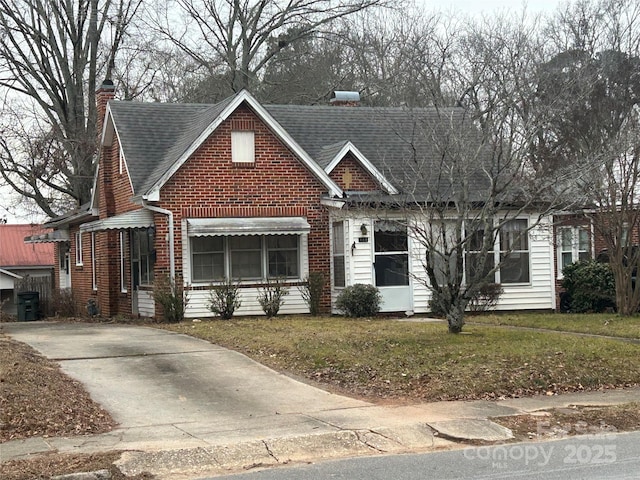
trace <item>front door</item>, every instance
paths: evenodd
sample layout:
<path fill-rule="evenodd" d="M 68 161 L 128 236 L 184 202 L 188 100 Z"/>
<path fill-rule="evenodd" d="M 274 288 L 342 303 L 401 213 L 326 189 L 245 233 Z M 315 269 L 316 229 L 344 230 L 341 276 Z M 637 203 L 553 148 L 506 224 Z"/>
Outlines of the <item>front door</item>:
<path fill-rule="evenodd" d="M 412 301 L 409 270 L 408 238 L 406 225 L 395 221 L 381 220 L 374 223 L 374 267 L 375 283 L 382 295 L 381 312 L 401 312 L 412 310 Z"/>

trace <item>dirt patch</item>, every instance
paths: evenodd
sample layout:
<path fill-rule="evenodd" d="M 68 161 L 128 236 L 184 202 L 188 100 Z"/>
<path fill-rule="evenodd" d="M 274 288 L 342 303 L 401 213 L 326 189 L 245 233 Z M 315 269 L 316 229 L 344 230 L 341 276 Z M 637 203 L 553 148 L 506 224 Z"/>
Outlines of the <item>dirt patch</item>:
<path fill-rule="evenodd" d="M 96 434 L 111 431 L 116 424 L 107 411 L 92 400 L 81 384 L 61 372 L 58 364 L 43 357 L 26 345 L 15 341 L 0 333 L 0 350 L 2 354 L 0 361 L 0 420 L 2 427 L 0 431 L 0 441 L 5 441 L 40 436 L 54 436 Z"/>
<path fill-rule="evenodd" d="M 598 407 L 574 406 L 569 408 L 551 409 L 533 414 L 493 418 L 492 420 L 512 430 L 516 441 L 535 439 L 550 439 L 585 434 L 601 434 L 640 430 L 640 403 L 636 402 L 622 405 Z"/>
<path fill-rule="evenodd" d="M 122 452 L 106 452 L 108 453 L 64 455 L 53 453 L 39 456 L 35 458 L 26 460 L 15 460 L 0 464 L 0 477 L 4 480 L 44 480 L 56 475 L 104 470 L 109 472 L 112 480 L 145 480 L 155 478 L 148 474 L 143 474 L 132 477 L 128 477 L 122 474 L 113 464 L 120 456 Z"/>

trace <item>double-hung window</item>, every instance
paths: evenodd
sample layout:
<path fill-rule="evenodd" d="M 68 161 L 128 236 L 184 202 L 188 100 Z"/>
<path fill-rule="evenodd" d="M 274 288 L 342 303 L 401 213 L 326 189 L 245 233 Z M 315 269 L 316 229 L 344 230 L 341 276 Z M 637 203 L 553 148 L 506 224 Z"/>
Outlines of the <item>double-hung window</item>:
<path fill-rule="evenodd" d="M 141 285 L 150 285 L 153 283 L 155 258 L 155 252 L 154 247 L 155 241 L 155 237 L 153 229 L 145 229 L 143 230 L 134 230 L 132 234 L 132 257 L 133 283 L 134 287 Z"/>
<path fill-rule="evenodd" d="M 191 239 L 192 263 L 192 278 L 194 282 L 221 280 L 225 277 L 224 258 L 224 242 L 223 237 L 195 237 Z"/>
<path fill-rule="evenodd" d="M 75 258 L 76 266 L 82 266 L 83 264 L 82 240 L 82 233 L 80 232 L 76 232 L 75 235 Z"/>
<path fill-rule="evenodd" d="M 500 283 L 504 284 L 521 283 L 527 283 L 530 281 L 529 266 L 529 254 L 528 223 L 526 219 L 514 219 L 505 223 L 500 230 Z"/>
<path fill-rule="evenodd" d="M 467 233 L 468 240 L 465 252 L 465 273 L 467 281 L 486 279 L 492 282 L 498 282 L 502 284 L 530 283 L 530 261 L 528 231 L 528 221 L 524 219 L 514 219 L 506 222 L 500 228 L 495 245 L 485 251 L 483 244 L 485 237 L 485 230 L 479 229 Z M 495 275 L 490 275 L 490 271 L 495 268 L 496 264 L 497 251 L 499 251 L 500 264 Z"/>
<path fill-rule="evenodd" d="M 333 283 L 334 287 L 344 287 L 346 279 L 345 272 L 345 246 L 344 225 L 344 221 L 333 222 L 332 229 L 333 259 Z"/>
<path fill-rule="evenodd" d="M 480 228 L 466 234 L 469 238 L 465 258 L 465 274 L 468 281 L 480 281 L 488 276 L 490 271 L 495 267 L 495 253 L 493 244 L 487 251 L 483 251 L 483 246 L 485 234 L 485 230 Z M 496 281 L 493 277 L 490 281 Z M 488 236 L 492 232 L 487 232 Z"/>
<path fill-rule="evenodd" d="M 559 230 L 559 244 L 558 246 L 560 259 L 559 263 L 560 275 L 565 267 L 579 261 L 584 261 L 590 259 L 590 237 L 589 230 L 585 227 L 561 227 Z"/>

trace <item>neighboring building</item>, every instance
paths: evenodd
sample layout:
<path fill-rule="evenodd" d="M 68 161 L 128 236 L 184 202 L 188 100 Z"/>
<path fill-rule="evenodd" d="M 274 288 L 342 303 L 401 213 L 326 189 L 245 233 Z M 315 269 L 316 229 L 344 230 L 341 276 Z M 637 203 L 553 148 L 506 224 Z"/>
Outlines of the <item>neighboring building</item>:
<path fill-rule="evenodd" d="M 396 198 L 402 195 L 402 183 L 412 174 L 398 167 L 412 147 L 429 150 L 428 142 L 410 144 L 397 132 L 415 129 L 416 115 L 445 136 L 448 125 L 435 125 L 440 117 L 431 110 L 410 111 L 406 109 L 335 106 L 262 106 L 245 90 L 215 105 L 193 105 L 113 101 L 113 84 L 104 84 L 98 92 L 99 110 L 103 119 L 100 156 L 91 204 L 46 224 L 56 230 L 57 251 L 56 282 L 61 286 L 70 285 L 79 303 L 95 300 L 103 315 L 156 315 L 152 292 L 154 278 L 167 275 L 176 276 L 191 290 L 187 317 L 212 316 L 208 308 L 208 286 L 226 277 L 242 278 L 240 314 L 262 314 L 256 295 L 268 277 L 286 278 L 291 287 L 281 313 L 304 313 L 308 310 L 296 286 L 311 272 L 322 272 L 330 282 L 322 305 L 328 312 L 341 288 L 361 282 L 378 286 L 383 296 L 382 311 L 426 313 L 429 309 L 429 291 L 416 278 L 424 275 L 421 264 L 425 249 L 395 219 L 401 219 L 402 211 L 362 208 L 381 198 Z M 504 289 L 497 309 L 555 309 L 554 241 L 549 217 L 520 242 L 507 270 L 496 272 L 496 280 Z M 508 228 L 514 233 L 537 222 L 537 211 L 514 218 Z M 447 113 L 453 120 L 462 110 L 452 108 Z M 496 244 L 495 255 L 500 255 L 500 244 Z"/>
<path fill-rule="evenodd" d="M 45 230 L 41 225 L 13 224 L 0 224 L 0 303 L 4 312 L 12 315 L 16 315 L 16 301 L 17 287 L 20 281 L 27 277 L 39 277 L 52 278 L 54 263 L 54 246 L 48 243 L 36 244 L 28 244 L 24 242 L 25 237 L 41 235 L 51 230 Z"/>

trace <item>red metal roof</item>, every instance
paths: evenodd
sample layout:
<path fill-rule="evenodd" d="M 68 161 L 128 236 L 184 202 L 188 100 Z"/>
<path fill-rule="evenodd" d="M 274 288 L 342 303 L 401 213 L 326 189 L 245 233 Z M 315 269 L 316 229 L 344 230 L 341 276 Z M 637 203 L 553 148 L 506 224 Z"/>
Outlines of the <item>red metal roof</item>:
<path fill-rule="evenodd" d="M 39 225 L 20 224 L 18 225 L 6 225 L 0 225 L 0 268 L 5 267 L 15 267 L 54 266 L 54 244 L 50 243 L 25 244 L 24 237 L 50 232 L 52 229 L 46 229 Z"/>

